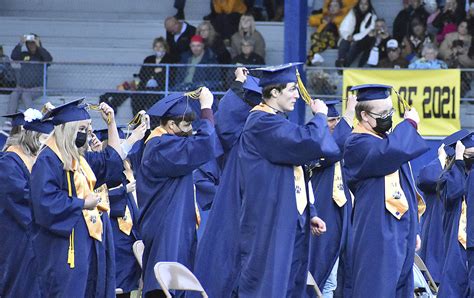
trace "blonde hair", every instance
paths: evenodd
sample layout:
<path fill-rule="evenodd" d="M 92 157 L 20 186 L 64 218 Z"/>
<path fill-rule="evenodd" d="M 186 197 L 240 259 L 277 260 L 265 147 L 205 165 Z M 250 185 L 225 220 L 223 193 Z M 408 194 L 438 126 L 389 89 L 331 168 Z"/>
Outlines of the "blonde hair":
<path fill-rule="evenodd" d="M 214 42 L 215 38 L 216 38 L 217 34 L 214 27 L 213 26 L 210 21 L 202 21 L 204 22 L 200 23 L 196 30 L 196 35 L 201 35 L 201 29 L 202 31 L 203 27 L 207 27 L 209 30 L 209 35 L 207 39 L 205 39 L 205 43 L 207 46 L 211 46 Z"/>
<path fill-rule="evenodd" d="M 248 20 L 250 20 L 250 23 L 249 36 L 251 36 L 255 33 L 256 29 L 256 25 L 254 17 L 251 15 L 242 15 L 240 19 L 238 32 L 239 32 L 240 35 L 244 37 L 245 35 L 243 28 L 243 23 Z"/>
<path fill-rule="evenodd" d="M 4 152 L 11 146 L 19 146 L 23 152 L 27 155 L 32 156 L 36 156 L 38 152 L 41 147 L 41 143 L 39 139 L 41 134 L 40 132 L 26 130 L 22 129 L 21 131 L 12 135 L 8 138 L 6 143 L 3 149 Z"/>
<path fill-rule="evenodd" d="M 62 157 L 64 164 L 64 170 L 70 171 L 74 170 L 73 165 L 73 160 L 76 160 L 76 168 L 81 155 L 79 150 L 75 144 L 76 137 L 79 127 L 79 121 L 75 121 L 73 122 L 69 122 L 56 126 L 55 126 L 53 134 L 55 138 L 57 147 Z"/>

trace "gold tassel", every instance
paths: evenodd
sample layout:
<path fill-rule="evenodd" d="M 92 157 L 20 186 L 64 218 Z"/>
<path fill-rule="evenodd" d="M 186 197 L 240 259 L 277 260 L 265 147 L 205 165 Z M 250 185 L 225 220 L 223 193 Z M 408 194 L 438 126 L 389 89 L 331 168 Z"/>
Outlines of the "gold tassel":
<path fill-rule="evenodd" d="M 67 261 L 71 269 L 75 268 L 75 260 L 74 243 L 74 229 L 73 229 L 70 236 L 69 241 L 68 259 Z"/>
<path fill-rule="evenodd" d="M 203 87 L 200 87 L 196 89 L 196 90 L 184 93 L 184 95 L 193 99 L 198 99 L 202 90 Z"/>
<path fill-rule="evenodd" d="M 98 104 L 88 104 L 86 105 L 89 110 L 100 111 L 101 111 L 100 105 Z M 107 115 L 107 124 L 110 124 L 111 122 L 111 120 L 110 115 Z"/>
<path fill-rule="evenodd" d="M 401 102 L 405 110 L 411 110 L 411 107 L 407 101 L 402 97 L 401 96 L 395 89 L 394 87 L 393 89 L 397 96 L 399 101 Z"/>
<path fill-rule="evenodd" d="M 296 72 L 298 89 L 299 89 L 302 99 L 304 100 L 306 104 L 310 105 L 310 103 L 312 99 L 305 86 L 304 85 L 299 72 L 297 68 Z"/>

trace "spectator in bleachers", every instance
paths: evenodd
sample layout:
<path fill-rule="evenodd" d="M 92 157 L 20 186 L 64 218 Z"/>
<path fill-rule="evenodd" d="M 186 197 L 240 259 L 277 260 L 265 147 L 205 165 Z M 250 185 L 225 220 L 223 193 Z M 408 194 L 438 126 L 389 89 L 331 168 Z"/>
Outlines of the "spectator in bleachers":
<path fill-rule="evenodd" d="M 410 23 L 414 18 L 421 20 L 425 25 L 429 15 L 424 6 L 421 0 L 410 0 L 408 6 L 399 12 L 394 21 L 393 26 L 393 36 L 398 42 L 402 42 L 403 39 L 407 34 L 408 36 Z"/>
<path fill-rule="evenodd" d="M 440 47 L 439 52 L 441 58 L 446 61 L 453 57 L 461 54 L 462 53 L 467 53 L 468 49 L 470 48 L 472 37 L 468 29 L 468 24 L 466 19 L 459 21 L 457 28 L 457 32 L 452 32 L 447 34 Z"/>
<path fill-rule="evenodd" d="M 256 42 L 252 39 L 243 39 L 241 43 L 241 54 L 237 55 L 232 61 L 233 64 L 250 65 L 264 65 L 265 63 L 264 59 L 259 55 L 255 53 L 254 49 L 255 43 Z"/>
<path fill-rule="evenodd" d="M 311 44 L 309 53 L 307 59 L 307 64 L 309 65 L 316 64 L 314 62 L 322 61 L 322 58 L 320 54 L 328 48 L 336 48 L 339 37 L 338 29 L 341 23 L 344 18 L 345 14 L 342 9 L 342 4 L 341 0 L 327 0 L 325 3 L 321 12 L 313 14 L 309 17 L 309 26 L 315 27 L 316 31 L 311 36 Z"/>
<path fill-rule="evenodd" d="M 170 54 L 175 55 L 174 59 L 179 61 L 182 57 L 180 56 L 184 53 L 189 50 L 189 45 L 191 37 L 195 35 L 196 29 L 195 27 L 183 21 L 179 21 L 176 17 L 172 16 L 166 18 L 165 23 L 165 28 L 167 32 L 166 36 L 166 40 L 170 49 Z"/>
<path fill-rule="evenodd" d="M 232 51 L 231 53 L 232 57 L 235 57 L 241 53 L 241 43 L 244 38 L 252 38 L 255 42 L 255 53 L 259 55 L 265 59 L 265 41 L 263 37 L 260 32 L 256 30 L 256 25 L 254 17 L 251 15 L 246 14 L 241 16 L 239 25 L 238 32 L 234 33 L 231 38 L 231 45 Z"/>
<path fill-rule="evenodd" d="M 422 57 L 409 64 L 408 68 L 411 69 L 448 69 L 447 65 L 444 61 L 437 59 L 438 51 L 437 46 L 431 43 L 423 45 L 422 53 Z"/>
<path fill-rule="evenodd" d="M 205 46 L 213 51 L 216 55 L 217 60 L 219 64 L 231 64 L 231 58 L 230 54 L 225 45 L 224 42 L 218 33 L 217 33 L 212 25 L 209 21 L 204 21 L 197 27 L 196 34 L 201 36 L 204 40 Z"/>
<path fill-rule="evenodd" d="M 355 7 L 349 11 L 348 15 L 343 20 L 339 28 L 340 41 L 339 45 L 338 58 L 335 65 L 339 67 L 344 66 L 350 66 L 367 45 L 368 43 L 368 34 L 375 28 L 375 24 L 377 17 L 374 9 L 370 0 L 359 0 Z M 362 66 L 360 62 L 358 66 Z"/>
<path fill-rule="evenodd" d="M 211 14 L 206 19 L 210 20 L 217 32 L 221 35 L 224 40 L 230 39 L 233 34 L 238 30 L 238 26 L 240 18 L 247 11 L 247 7 L 244 0 L 211 0 Z"/>
<path fill-rule="evenodd" d="M 383 59 L 378 63 L 377 67 L 380 68 L 396 68 L 394 69 L 407 68 L 408 64 L 407 60 L 402 57 L 401 56 L 401 49 L 400 49 L 398 41 L 395 39 L 390 39 L 387 43 L 386 45 L 387 57 Z"/>
<path fill-rule="evenodd" d="M 187 91 L 195 89 L 202 86 L 206 86 L 212 90 L 218 87 L 217 82 L 221 79 L 219 69 L 212 67 L 197 67 L 194 65 L 211 64 L 218 64 L 215 54 L 209 49 L 205 49 L 204 40 L 200 35 L 195 35 L 191 38 L 191 42 L 189 46 L 190 50 L 183 55 L 180 63 L 185 64 L 191 64 L 187 68 L 180 67 L 177 72 L 176 81 L 178 84 L 174 87 L 178 91 Z"/>
<path fill-rule="evenodd" d="M 438 29 L 438 33 L 436 37 L 438 44 L 441 44 L 444 39 L 446 34 L 456 31 L 456 24 L 466 17 L 466 12 L 463 6 L 458 4 L 456 0 L 446 0 L 446 2 L 442 12 L 440 12 L 434 20 L 432 25 Z"/>
<path fill-rule="evenodd" d="M 409 62 L 421 57 L 421 52 L 424 45 L 433 43 L 434 41 L 433 37 L 426 31 L 426 26 L 423 22 L 416 18 L 411 21 L 410 27 L 410 31 L 409 35 L 405 36 L 403 40 L 401 45 L 402 51 L 402 56 Z"/>
<path fill-rule="evenodd" d="M 4 54 L 2 45 L 0 45 L 0 89 L 3 88 L 15 88 L 16 86 L 16 80 L 15 73 L 10 63 L 10 60 L 8 56 Z M 9 94 L 13 92 L 10 90 L 0 90 L 0 94 Z"/>
<path fill-rule="evenodd" d="M 53 59 L 50 53 L 44 48 L 38 35 L 31 33 L 21 37 L 20 42 L 16 45 L 11 54 L 11 58 L 12 60 L 21 62 L 20 73 L 18 84 L 18 89 L 11 93 L 8 108 L 8 114 L 15 113 L 17 110 L 20 99 L 22 100 L 26 108 L 32 107 L 33 101 L 42 95 L 41 87 L 43 86 L 44 70 L 44 64 L 34 62 L 51 62 Z"/>
<path fill-rule="evenodd" d="M 359 61 L 359 65 L 362 66 L 366 63 L 372 66 L 376 66 L 380 60 L 387 57 L 387 52 L 386 48 L 388 40 L 392 38 L 389 33 L 388 29 L 386 25 L 385 19 L 381 18 L 376 20 L 375 29 L 370 32 L 368 38 L 368 47 L 363 48 L 361 57 Z"/>
<path fill-rule="evenodd" d="M 161 91 L 165 90 L 166 78 L 166 71 L 165 67 L 142 65 L 138 74 L 139 82 L 137 88 L 140 91 Z M 154 38 L 153 47 L 154 54 L 149 56 L 144 59 L 143 64 L 172 64 L 177 62 L 174 57 L 170 54 L 168 45 L 166 41 L 163 37 Z M 135 115 L 141 110 L 147 110 L 157 101 L 161 99 L 164 95 L 152 94 L 134 94 L 132 97 L 132 105 L 133 115 Z"/>

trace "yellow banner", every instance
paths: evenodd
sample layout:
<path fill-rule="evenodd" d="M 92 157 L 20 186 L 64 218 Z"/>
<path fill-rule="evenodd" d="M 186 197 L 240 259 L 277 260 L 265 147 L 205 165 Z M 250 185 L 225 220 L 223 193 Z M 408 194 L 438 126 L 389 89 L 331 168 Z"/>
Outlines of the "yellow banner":
<path fill-rule="evenodd" d="M 419 130 L 422 135 L 427 136 L 445 136 L 451 134 L 460 129 L 460 69 L 438 70 L 374 70 L 353 69 L 344 71 L 343 82 L 343 95 L 346 99 L 352 86 L 363 84 L 385 84 L 393 86 L 408 103 L 418 111 L 420 118 Z M 398 124 L 403 118 L 404 109 L 402 103 L 398 101 L 397 95 L 392 91 L 393 106 L 397 110 L 393 118 L 394 124 Z"/>

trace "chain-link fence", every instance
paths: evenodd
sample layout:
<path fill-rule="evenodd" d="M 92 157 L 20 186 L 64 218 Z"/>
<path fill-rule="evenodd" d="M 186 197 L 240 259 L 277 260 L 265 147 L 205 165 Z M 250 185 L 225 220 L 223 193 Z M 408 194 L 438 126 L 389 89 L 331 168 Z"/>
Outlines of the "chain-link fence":
<path fill-rule="evenodd" d="M 134 115 L 140 110 L 148 108 L 169 93 L 193 90 L 201 86 L 206 86 L 218 97 L 225 93 L 234 78 L 235 65 L 144 64 L 53 63 L 48 64 L 37 62 L 4 62 L 0 66 L 0 93 L 11 95 L 1 97 L 4 112 L 12 112 L 21 107 L 27 107 L 33 102 L 39 103 L 38 98 L 42 98 L 41 103 L 51 98 L 69 98 L 81 96 L 86 96 L 96 101 L 107 101 L 115 110 L 123 105 L 130 98 L 129 111 Z M 342 98 L 342 81 L 344 68 L 308 67 L 306 71 L 307 87 L 313 97 L 323 99 Z M 474 69 L 462 69 L 461 80 L 461 96 L 465 106 L 474 106 L 467 103 L 474 103 L 474 86 L 472 78 L 474 74 Z M 251 74 L 258 76 L 258 71 Z"/>

